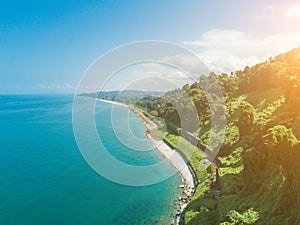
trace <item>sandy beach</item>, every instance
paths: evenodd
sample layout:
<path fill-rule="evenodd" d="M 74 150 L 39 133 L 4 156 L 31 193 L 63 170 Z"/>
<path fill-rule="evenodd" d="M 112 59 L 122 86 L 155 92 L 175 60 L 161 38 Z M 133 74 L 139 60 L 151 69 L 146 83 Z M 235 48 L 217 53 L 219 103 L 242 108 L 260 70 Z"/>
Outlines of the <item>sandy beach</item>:
<path fill-rule="evenodd" d="M 123 103 L 108 100 L 98 99 L 100 101 L 105 102 L 116 105 L 127 107 L 134 113 L 135 113 L 140 120 L 144 123 L 147 129 L 146 134 L 147 138 L 160 153 L 163 156 L 168 159 L 170 163 L 178 172 L 182 178 L 183 184 L 178 187 L 182 189 L 182 195 L 178 199 L 178 204 L 174 204 L 174 208 L 177 210 L 175 215 L 172 215 L 174 218 L 173 224 L 181 224 L 182 219 L 184 210 L 194 193 L 196 186 L 196 181 L 194 173 L 180 153 L 178 151 L 171 148 L 162 140 L 158 140 L 154 138 L 151 131 L 157 127 L 157 125 L 143 114 L 143 113 L 132 106 L 127 105 Z"/>
<path fill-rule="evenodd" d="M 131 111 L 135 113 L 138 117 L 145 125 L 148 130 L 146 134 L 147 137 L 151 142 L 156 149 L 165 157 L 169 160 L 172 165 L 180 174 L 185 184 L 194 189 L 196 185 L 194 181 L 194 176 L 192 172 L 189 168 L 186 161 L 185 160 L 180 154 L 180 153 L 173 149 L 172 149 L 165 143 L 161 140 L 156 140 L 152 137 L 151 133 L 151 129 L 152 130 L 158 126 L 152 121 L 148 118 L 141 112 L 132 106 L 126 105 L 126 104 L 114 101 L 99 99 L 96 100 L 116 105 L 124 106 L 125 107 L 129 107 Z"/>
<path fill-rule="evenodd" d="M 156 140 L 151 134 L 151 130 L 157 127 L 155 123 L 146 117 L 143 113 L 132 107 L 129 108 L 141 119 L 141 121 L 144 123 L 148 130 L 146 133 L 147 138 L 150 140 L 153 145 L 163 156 L 167 158 L 175 169 L 180 173 L 182 177 L 184 182 L 189 186 L 195 188 L 196 184 L 194 182 L 194 177 L 188 166 L 186 161 L 185 160 L 180 154 L 179 152 L 171 148 L 162 140 Z"/>
<path fill-rule="evenodd" d="M 120 102 L 113 101 L 101 99 L 97 98 L 98 101 L 109 103 L 115 105 L 123 106 L 126 107 L 130 107 L 128 105 Z"/>
<path fill-rule="evenodd" d="M 157 127 L 155 123 L 148 118 L 141 112 L 132 106 L 128 106 L 140 119 L 145 125 L 147 129 L 146 134 L 147 138 L 153 145 L 164 157 L 168 159 L 171 165 L 178 171 L 182 178 L 183 184 L 178 187 L 182 189 L 182 196 L 179 197 L 178 200 L 179 203 L 173 206 L 177 209 L 176 215 L 173 215 L 174 219 L 173 224 L 179 225 L 184 223 L 182 223 L 183 220 L 185 209 L 187 205 L 194 193 L 197 185 L 196 182 L 196 177 L 193 171 L 189 166 L 187 161 L 182 156 L 178 151 L 171 148 L 162 140 L 156 140 L 152 134 L 151 130 Z"/>

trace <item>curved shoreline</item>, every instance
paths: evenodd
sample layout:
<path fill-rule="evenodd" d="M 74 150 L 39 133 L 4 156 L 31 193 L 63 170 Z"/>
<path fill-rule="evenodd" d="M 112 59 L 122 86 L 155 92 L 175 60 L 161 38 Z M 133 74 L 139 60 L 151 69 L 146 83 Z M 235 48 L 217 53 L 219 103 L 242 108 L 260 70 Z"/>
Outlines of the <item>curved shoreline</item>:
<path fill-rule="evenodd" d="M 180 175 L 182 179 L 183 184 L 179 185 L 182 190 L 182 195 L 178 197 L 178 204 L 174 203 L 174 207 L 176 210 L 176 214 L 172 215 L 174 219 L 172 223 L 178 225 L 183 223 L 185 209 L 191 198 L 195 192 L 197 185 L 197 179 L 192 168 L 184 156 L 179 152 L 175 149 L 173 149 L 169 146 L 162 140 L 157 140 L 153 134 L 152 135 L 152 130 L 158 126 L 137 109 L 131 106 L 119 102 L 101 99 L 97 99 L 97 100 L 108 103 L 125 107 L 127 107 L 143 122 L 147 129 L 145 134 L 147 138 L 152 144 L 157 151 L 170 162 L 171 166 L 173 166 Z"/>
<path fill-rule="evenodd" d="M 129 107 L 129 105 L 119 102 L 115 101 L 108 100 L 96 98 L 98 101 L 109 103 L 115 105 L 124 106 L 125 107 Z"/>
<path fill-rule="evenodd" d="M 182 189 L 182 195 L 178 199 L 179 204 L 173 206 L 177 208 L 176 215 L 173 215 L 174 219 L 172 223 L 176 225 L 183 224 L 184 219 L 185 209 L 191 198 L 195 192 L 197 185 L 197 179 L 193 169 L 184 156 L 179 152 L 175 149 L 173 149 L 162 140 L 156 140 L 154 136 L 151 131 L 158 126 L 141 112 L 133 107 L 129 106 L 129 108 L 145 125 L 147 129 L 146 134 L 147 139 L 148 139 L 159 153 L 164 157 L 169 160 L 170 164 L 175 168 L 180 175 L 182 179 L 183 184 L 178 186 Z"/>

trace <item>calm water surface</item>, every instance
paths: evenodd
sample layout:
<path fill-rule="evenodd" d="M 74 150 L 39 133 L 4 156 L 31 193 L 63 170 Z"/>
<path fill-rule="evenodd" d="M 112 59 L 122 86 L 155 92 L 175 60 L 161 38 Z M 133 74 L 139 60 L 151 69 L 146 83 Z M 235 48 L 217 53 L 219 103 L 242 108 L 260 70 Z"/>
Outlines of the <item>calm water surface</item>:
<path fill-rule="evenodd" d="M 176 175 L 162 183 L 143 187 L 133 187 L 116 184 L 100 176 L 89 167 L 82 157 L 77 147 L 72 128 L 72 96 L 0 96 L 0 225 L 25 224 L 31 225 L 76 224 L 158 224 L 170 224 L 169 214 L 174 213 L 173 203 L 180 194 L 178 187 L 181 181 L 180 177 Z M 110 150 L 112 154 L 120 160 L 137 165 L 148 165 L 163 159 L 156 151 L 137 152 L 123 146 L 113 132 L 111 121 L 111 108 L 109 104 L 98 102 L 96 110 L 96 116 L 97 128 L 106 148 Z M 131 129 L 135 136 L 144 138 L 145 127 L 132 112 L 130 118 Z"/>

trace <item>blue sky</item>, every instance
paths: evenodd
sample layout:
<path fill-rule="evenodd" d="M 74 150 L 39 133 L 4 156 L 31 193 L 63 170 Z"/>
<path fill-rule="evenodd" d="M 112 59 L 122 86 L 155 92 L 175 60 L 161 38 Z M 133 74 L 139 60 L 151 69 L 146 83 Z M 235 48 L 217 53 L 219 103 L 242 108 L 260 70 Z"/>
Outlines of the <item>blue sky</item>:
<path fill-rule="evenodd" d="M 144 40 L 160 40 L 173 42 L 195 51 L 211 70 L 226 72 L 233 69 L 238 69 L 246 64 L 253 64 L 267 57 L 300 45 L 299 41 L 300 13 L 300 7 L 297 1 L 265 1 L 215 0 L 183 1 L 176 0 L 136 1 L 99 1 L 95 0 L 37 1 L 27 1 L 1 0 L 0 6 L 0 94 L 58 93 L 72 93 L 87 67 L 97 58 L 113 48 L 125 43 Z"/>

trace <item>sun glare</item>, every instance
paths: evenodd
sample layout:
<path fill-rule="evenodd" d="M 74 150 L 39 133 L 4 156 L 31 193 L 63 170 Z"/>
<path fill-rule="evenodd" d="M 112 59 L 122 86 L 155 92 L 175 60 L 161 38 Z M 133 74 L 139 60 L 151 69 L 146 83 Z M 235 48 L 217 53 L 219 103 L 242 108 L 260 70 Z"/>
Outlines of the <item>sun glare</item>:
<path fill-rule="evenodd" d="M 286 11 L 285 10 L 286 15 L 293 17 L 300 17 L 300 5 L 296 5 L 288 7 Z"/>

